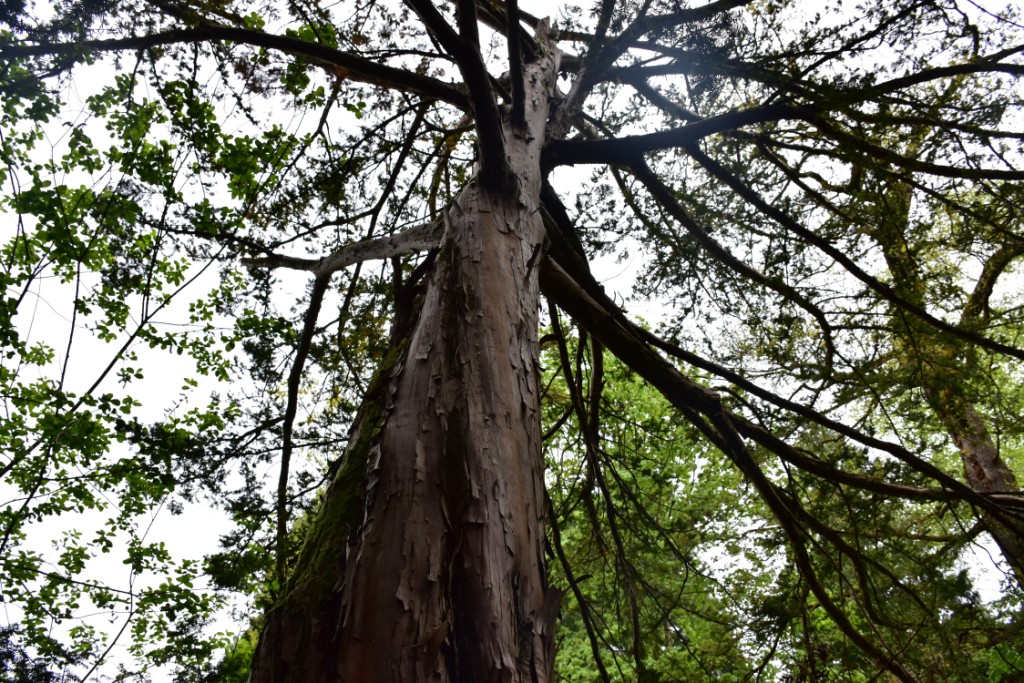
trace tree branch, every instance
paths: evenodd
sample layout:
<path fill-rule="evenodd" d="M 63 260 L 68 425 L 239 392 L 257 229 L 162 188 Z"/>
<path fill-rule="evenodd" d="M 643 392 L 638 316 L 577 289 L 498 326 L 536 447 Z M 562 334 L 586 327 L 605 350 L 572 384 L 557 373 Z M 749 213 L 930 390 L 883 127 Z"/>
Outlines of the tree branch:
<path fill-rule="evenodd" d="M 0 45 L 0 57 L 7 59 L 22 57 L 57 55 L 74 55 L 92 52 L 108 52 L 145 49 L 172 44 L 230 41 L 279 51 L 313 60 L 336 68 L 333 72 L 351 80 L 377 85 L 447 102 L 461 108 L 467 107 L 468 101 L 464 90 L 420 74 L 379 64 L 365 58 L 320 44 L 286 36 L 276 35 L 250 29 L 222 26 L 203 26 L 195 28 L 173 30 L 145 36 L 107 40 L 88 40 L 71 43 L 40 43 L 32 45 Z"/>
<path fill-rule="evenodd" d="M 898 295 L 892 287 L 874 278 L 861 268 L 848 256 L 825 239 L 806 228 L 783 211 L 766 201 L 718 163 L 692 146 L 687 152 L 713 175 L 734 190 L 738 195 L 786 228 L 829 256 L 878 295 L 898 308 L 915 316 L 937 329 L 958 338 L 999 353 L 1024 360 L 1024 350 L 1009 346 L 944 321 L 932 315 L 922 308 Z M 800 182 L 787 167 L 770 156 L 765 155 L 796 182 Z M 840 213 L 835 207 L 822 198 L 832 211 Z"/>
<path fill-rule="evenodd" d="M 636 19 L 612 40 L 606 40 L 608 25 L 615 3 L 609 0 L 601 4 L 596 35 L 579 32 L 565 33 L 564 38 L 586 43 L 591 47 L 577 69 L 577 77 L 556 115 L 550 128 L 549 139 L 560 139 L 565 136 L 582 107 L 584 101 L 596 84 L 607 79 L 612 66 L 623 54 L 637 45 L 641 36 L 656 31 L 667 30 L 685 24 L 709 19 L 721 13 L 750 3 L 753 0 L 718 0 L 696 8 L 680 8 L 672 13 L 650 17 L 647 13 L 652 4 L 650 0 L 644 1 L 636 11 Z"/>
<path fill-rule="evenodd" d="M 601 656 L 601 648 L 598 639 L 597 627 L 594 623 L 589 603 L 583 594 L 578 581 L 575 577 L 572 565 L 565 553 L 561 538 L 558 520 L 550 500 L 548 502 L 549 518 L 551 522 L 551 530 L 555 552 L 565 574 L 567 582 L 575 598 L 580 611 L 580 615 L 585 627 L 594 662 L 597 667 L 600 678 L 604 683 L 610 683 L 611 680 Z"/>
<path fill-rule="evenodd" d="M 840 144 L 844 149 L 855 150 L 855 154 L 841 155 L 851 159 L 861 156 L 867 156 L 891 165 L 911 171 L 941 177 L 974 180 L 998 180 L 1017 181 L 1024 180 L 1024 170 L 1010 169 L 964 168 L 927 162 L 905 156 L 840 129 L 836 124 L 813 112 L 805 109 L 803 115 L 794 117 L 804 120 L 824 135 Z"/>
<path fill-rule="evenodd" d="M 612 302 L 597 300 L 557 263 L 548 258 L 541 272 L 541 284 L 544 292 L 628 366 L 639 374 L 677 407 L 684 408 L 692 414 L 709 416 L 722 414 L 752 433 L 760 429 L 723 407 L 720 397 L 714 392 L 701 386 L 678 371 L 675 367 L 646 345 L 643 333 L 624 316 Z M 933 465 L 905 450 L 888 444 L 886 450 L 918 472 L 932 479 L 955 494 L 948 498 L 965 500 L 988 511 L 1005 523 L 1009 522 L 1006 516 L 1007 511 L 998 499 L 978 493 Z M 607 299 L 603 295 L 593 292 L 601 299 Z"/>
<path fill-rule="evenodd" d="M 508 16 L 507 39 L 512 102 L 511 107 L 511 123 L 515 129 L 522 130 L 525 126 L 525 86 L 523 66 L 523 58 L 518 29 L 518 0 L 507 0 Z"/>
<path fill-rule="evenodd" d="M 851 93 L 850 102 L 860 102 L 872 99 L 879 95 L 940 79 L 968 75 L 991 73 L 1002 73 L 1015 76 L 1024 75 L 1024 64 L 1005 63 L 996 60 L 1024 52 L 1024 44 L 988 57 L 981 57 L 970 63 L 923 69 L 908 75 L 881 82 L 869 87 L 856 90 Z"/>
<path fill-rule="evenodd" d="M 564 165 L 587 164 L 610 164 L 633 165 L 646 153 L 661 150 L 682 147 L 714 134 L 720 133 L 746 126 L 767 123 L 792 118 L 803 119 L 806 115 L 805 110 L 789 105 L 774 104 L 733 111 L 700 120 L 684 126 L 649 134 L 608 139 L 590 140 L 551 140 L 545 148 L 544 165 L 548 168 Z"/>
<path fill-rule="evenodd" d="M 976 285 L 965 305 L 960 318 L 960 326 L 975 326 L 982 322 L 987 316 L 989 312 L 989 302 L 997 280 L 1006 270 L 1013 261 L 1024 253 L 1024 242 L 1016 240 L 1012 243 L 1003 245 L 985 261 L 982 272 L 979 277 Z"/>
<path fill-rule="evenodd" d="M 770 278 L 732 255 L 729 250 L 712 238 L 704 227 L 695 221 L 675 197 L 673 193 L 651 170 L 644 162 L 631 167 L 633 174 L 642 183 L 658 204 L 683 226 L 708 254 L 730 269 L 749 280 L 775 292 L 785 299 L 797 305 L 813 317 L 821 330 L 825 353 L 825 361 L 826 373 L 832 369 L 836 352 L 831 325 L 823 311 L 794 288 L 778 279 Z"/>
<path fill-rule="evenodd" d="M 321 259 L 312 259 L 273 254 L 264 257 L 241 259 L 244 266 L 261 268 L 285 268 L 310 272 L 318 277 L 327 276 L 350 265 L 370 260 L 380 260 L 435 248 L 440 244 L 443 230 L 443 223 L 439 221 L 412 227 L 394 235 L 362 240 L 345 246 Z"/>
<path fill-rule="evenodd" d="M 407 4 L 416 12 L 429 32 L 454 59 L 465 82 L 477 134 L 481 167 L 479 178 L 484 185 L 492 189 L 500 187 L 509 176 L 500 116 L 491 77 L 484 64 L 478 48 L 478 43 L 469 43 L 452 28 L 430 0 L 406 0 Z M 470 31 L 463 23 L 463 9 L 459 9 L 460 28 Z M 459 0 L 459 7 L 475 3 L 475 0 Z M 472 12 L 472 22 L 475 30 L 476 17 Z"/>
<path fill-rule="evenodd" d="M 290 474 L 290 461 L 293 450 L 294 423 L 297 414 L 298 394 L 305 362 L 311 347 L 316 328 L 316 323 L 330 279 L 330 274 L 318 274 L 314 281 L 304 321 L 303 328 L 287 383 L 287 399 L 284 419 L 280 469 L 277 496 L 276 533 L 276 579 L 279 586 L 284 586 L 287 578 L 287 567 L 288 549 L 287 545 L 288 499 L 287 493 Z"/>

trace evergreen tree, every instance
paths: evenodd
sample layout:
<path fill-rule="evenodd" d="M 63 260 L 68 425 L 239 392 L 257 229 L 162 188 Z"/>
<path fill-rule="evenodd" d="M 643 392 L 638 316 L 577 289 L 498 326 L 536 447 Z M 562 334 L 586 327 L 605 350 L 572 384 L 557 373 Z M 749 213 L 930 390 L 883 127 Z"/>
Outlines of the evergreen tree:
<path fill-rule="evenodd" d="M 2 279 L 3 484 L 13 493 L 0 518 L 4 599 L 24 614 L 22 644 L 46 657 L 77 656 L 100 666 L 113 646 L 85 622 L 74 625 L 84 605 L 123 613 L 140 661 L 175 664 L 182 680 L 242 676 L 258 681 L 549 681 L 555 677 L 560 612 L 567 654 L 589 651 L 598 679 L 731 678 L 965 680 L 1019 676 L 1018 596 L 1024 576 L 1024 502 L 1019 493 L 1021 300 L 1011 278 L 1022 253 L 1022 35 L 1018 13 L 955 0 L 914 0 L 814 7 L 788 0 L 604 1 L 543 20 L 509 2 L 257 2 L 126 1 L 4 5 L 0 38 L 0 150 L 7 168 Z M 222 504 L 238 525 L 200 568 L 148 540 L 139 515 L 192 500 Z M 231 385 L 202 407 L 178 408 L 157 422 L 141 414 L 145 346 L 190 357 L 197 373 Z M 641 324 L 602 287 L 594 260 L 610 254 L 642 265 L 636 295 L 666 307 L 656 332 Z M 195 587 L 202 580 L 250 595 L 261 613 L 218 671 L 210 660 L 228 641 L 205 630 L 223 594 Z M 71 301 L 69 338 L 39 342 L 31 336 L 27 314 L 43 278 L 56 278 Z M 982 604 L 962 566 L 966 547 L 988 542 L 1006 573 L 999 603 Z M 132 576 L 163 577 L 147 589 L 119 591 L 82 575 L 92 558 L 123 548 Z M 114 351 L 81 389 L 70 378 L 83 325 Z M 71 529 L 48 555 L 31 543 L 39 522 L 56 519 Z M 108 519 L 100 533 L 80 531 L 70 515 L 90 510 Z M 308 278 L 304 299 L 289 313 L 282 283 Z M 734 584 L 715 577 L 715 554 Z"/>

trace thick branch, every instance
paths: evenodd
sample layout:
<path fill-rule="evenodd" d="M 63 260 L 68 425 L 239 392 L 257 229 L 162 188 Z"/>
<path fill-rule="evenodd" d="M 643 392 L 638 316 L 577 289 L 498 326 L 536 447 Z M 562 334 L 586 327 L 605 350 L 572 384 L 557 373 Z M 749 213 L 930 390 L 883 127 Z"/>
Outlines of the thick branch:
<path fill-rule="evenodd" d="M 477 11 L 477 0 L 457 0 L 456 4 L 457 12 L 457 23 L 459 31 L 459 36 L 464 46 L 468 46 L 479 52 L 479 46 L 480 46 Z"/>
<path fill-rule="evenodd" d="M 597 140 L 553 140 L 545 147 L 544 164 L 550 168 L 561 165 L 588 164 L 614 164 L 631 165 L 640 160 L 645 153 L 684 146 L 709 136 L 745 126 L 772 122 L 790 118 L 804 118 L 806 110 L 786 105 L 769 105 L 749 109 L 737 110 L 704 119 L 681 127 L 649 134 Z"/>
<path fill-rule="evenodd" d="M 439 245 L 443 229 L 441 221 L 413 227 L 394 235 L 363 240 L 347 245 L 320 259 L 312 259 L 273 254 L 259 258 L 243 259 L 242 263 L 248 267 L 282 268 L 312 272 L 318 277 L 329 275 L 343 268 L 363 261 L 384 259 L 432 249 Z"/>
<path fill-rule="evenodd" d="M 1005 50 L 994 56 L 982 57 L 970 63 L 923 69 L 907 75 L 882 82 L 866 88 L 859 88 L 851 93 L 851 100 L 860 102 L 872 99 L 880 95 L 941 79 L 967 75 L 991 73 L 1002 73 L 1014 76 L 1024 76 L 1024 64 L 1005 63 L 998 60 L 1024 51 L 1024 45 Z"/>
<path fill-rule="evenodd" d="M 926 162 L 904 156 L 841 130 L 811 108 L 780 104 L 772 104 L 747 109 L 737 110 L 711 117 L 680 127 L 643 135 L 597 140 L 553 140 L 547 145 L 545 159 L 546 167 L 579 164 L 613 164 L 632 165 L 647 152 L 687 147 L 708 136 L 748 126 L 790 119 L 805 121 L 830 138 L 856 153 L 914 172 L 919 172 L 941 177 L 981 180 L 1024 180 L 1024 171 L 1014 169 L 964 168 Z"/>
<path fill-rule="evenodd" d="M 401 69 L 382 65 L 362 57 L 321 44 L 249 29 L 221 26 L 205 26 L 196 28 L 175 30 L 144 36 L 109 40 L 89 40 L 71 43 L 43 43 L 31 45 L 0 45 L 0 57 L 7 59 L 22 57 L 136 50 L 172 44 L 229 41 L 281 51 L 289 54 L 306 57 L 315 61 L 338 68 L 335 72 L 351 80 L 377 85 L 444 101 L 459 107 L 467 106 L 466 92 L 460 89 L 432 78 Z"/>
<path fill-rule="evenodd" d="M 541 20 L 517 8 L 512 8 L 510 2 L 508 11 L 501 5 L 496 3 L 489 6 L 478 5 L 477 10 L 480 22 L 510 40 L 514 39 L 518 41 L 519 47 L 527 62 L 537 61 L 538 56 L 537 47 L 531 35 L 519 23 L 524 22 L 534 28 L 540 25 Z"/>
<path fill-rule="evenodd" d="M 525 88 L 522 51 L 518 33 L 518 0 L 507 0 L 508 8 L 508 20 L 507 39 L 512 100 L 511 107 L 511 121 L 514 128 L 522 130 L 525 125 Z"/>
<path fill-rule="evenodd" d="M 966 499 L 981 505 L 978 494 L 941 470 L 898 445 L 866 434 L 834 420 L 804 405 L 783 398 L 753 383 L 732 371 L 680 348 L 629 322 L 591 276 L 571 228 L 571 221 L 551 187 L 545 187 L 544 205 L 551 244 L 549 255 L 565 273 L 561 287 L 552 279 L 542 280 L 546 295 L 554 299 L 565 310 L 588 317 L 579 321 L 589 320 L 596 336 L 621 327 L 628 332 L 616 346 L 602 338 L 612 351 L 630 366 L 635 357 L 654 354 L 652 370 L 659 377 L 682 377 L 673 366 L 652 351 L 653 346 L 693 366 L 721 377 L 741 389 L 798 416 L 873 449 L 887 453 L 934 481 L 947 490 L 946 499 Z M 747 435 L 767 444 L 772 435 L 762 436 L 764 430 L 741 417 L 730 413 Z M 688 383 L 676 389 L 699 392 L 712 402 L 718 400 L 714 393 L 682 378 Z M 992 511 L 998 513 L 997 503 L 1016 505 L 1021 502 L 1018 498 L 986 496 Z M 861 488 L 876 490 L 877 486 L 861 481 Z M 919 498 L 932 498 L 935 494 L 921 490 Z M 575 297 L 582 299 L 571 308 L 570 301 Z M 629 360 L 619 355 L 620 351 L 629 352 Z M 656 382 L 651 382 L 660 391 L 666 391 Z M 585 305 L 587 300 L 595 311 Z"/>
<path fill-rule="evenodd" d="M 628 366 L 639 374 L 676 406 L 684 406 L 695 414 L 709 415 L 726 414 L 734 425 L 742 425 L 752 436 L 759 428 L 724 408 L 718 395 L 687 378 L 645 343 L 643 333 L 625 318 L 611 301 L 598 301 L 558 264 L 549 259 L 541 273 L 541 284 L 544 292 Z M 1006 518 L 1006 510 L 999 500 L 978 493 L 933 465 L 898 447 L 887 444 L 885 450 L 920 473 L 932 479 L 953 493 L 947 498 L 965 500 L 990 512 L 1005 523 L 1011 523 Z"/>
<path fill-rule="evenodd" d="M 430 33 L 454 59 L 464 80 L 469 96 L 469 103 L 474 115 L 480 155 L 480 179 L 484 186 L 495 190 L 509 176 L 500 117 L 491 78 L 484 64 L 478 48 L 478 41 L 468 43 L 451 26 L 430 0 L 406 0 L 407 4 L 417 13 Z M 472 0 L 460 0 L 460 28 L 470 31 L 467 25 L 469 18 L 464 17 L 466 4 L 473 4 Z M 472 14 L 472 23 L 475 30 L 476 17 L 475 10 Z"/>
<path fill-rule="evenodd" d="M 1014 241 L 1013 243 L 1003 245 L 985 262 L 982 272 L 974 289 L 965 305 L 960 318 L 960 324 L 964 326 L 974 326 L 982 322 L 989 312 L 989 302 L 997 280 L 1006 270 L 1013 261 L 1024 253 L 1024 242 Z"/>

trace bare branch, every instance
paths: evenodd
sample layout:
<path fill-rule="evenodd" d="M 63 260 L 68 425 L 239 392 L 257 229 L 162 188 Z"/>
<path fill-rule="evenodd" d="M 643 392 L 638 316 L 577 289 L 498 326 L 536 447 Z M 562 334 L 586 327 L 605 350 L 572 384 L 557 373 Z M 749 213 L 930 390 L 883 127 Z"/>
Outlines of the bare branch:
<path fill-rule="evenodd" d="M 439 245 L 443 230 L 443 224 L 439 221 L 412 227 L 394 235 L 368 239 L 349 244 L 320 259 L 312 259 L 273 254 L 266 257 L 242 259 L 243 265 L 261 268 L 284 268 L 312 272 L 318 277 L 328 276 L 347 266 L 371 260 L 379 260 L 432 249 Z"/>

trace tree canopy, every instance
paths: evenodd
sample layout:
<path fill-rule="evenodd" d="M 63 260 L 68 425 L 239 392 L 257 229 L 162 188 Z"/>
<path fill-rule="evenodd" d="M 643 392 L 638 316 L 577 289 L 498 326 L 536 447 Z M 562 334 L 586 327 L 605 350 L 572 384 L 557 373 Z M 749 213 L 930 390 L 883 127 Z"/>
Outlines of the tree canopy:
<path fill-rule="evenodd" d="M 514 573 L 503 579 L 516 606 L 518 655 L 498 648 L 512 680 L 543 680 L 553 644 L 555 680 L 1008 681 L 1024 676 L 1024 542 L 1021 258 L 1024 254 L 1024 20 L 1013 6 L 963 0 L 801 3 L 796 0 L 609 0 L 548 8 L 549 20 L 513 0 L 290 2 L 80 1 L 41 7 L 21 1 L 0 8 L 0 153 L 6 169 L 0 200 L 0 387 L 0 589 L 9 622 L 1 631 L 0 666 L 46 681 L 58 674 L 143 680 L 163 665 L 184 681 L 289 680 L 276 667 L 317 637 L 347 638 L 379 604 L 361 605 L 358 558 L 393 541 L 408 559 L 443 536 L 442 557 L 407 585 L 469 582 L 490 552 L 473 530 L 494 528 L 478 489 L 494 472 L 450 453 L 501 453 L 492 488 Z M 479 680 L 462 625 L 474 615 L 442 590 L 434 627 L 407 641 L 425 680 Z M 230 518 L 231 528 L 203 558 L 179 556 L 149 533 L 153 517 L 207 508 Z M 420 523 L 379 501 L 403 489 L 391 452 L 407 454 L 412 479 L 439 482 L 438 518 Z M 514 448 L 461 424 L 511 432 Z M 437 443 L 401 430 L 412 417 Z M 532 514 L 547 521 L 540 538 L 526 520 Z"/>

